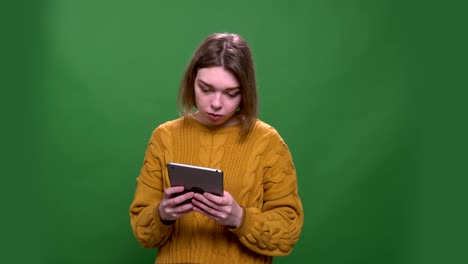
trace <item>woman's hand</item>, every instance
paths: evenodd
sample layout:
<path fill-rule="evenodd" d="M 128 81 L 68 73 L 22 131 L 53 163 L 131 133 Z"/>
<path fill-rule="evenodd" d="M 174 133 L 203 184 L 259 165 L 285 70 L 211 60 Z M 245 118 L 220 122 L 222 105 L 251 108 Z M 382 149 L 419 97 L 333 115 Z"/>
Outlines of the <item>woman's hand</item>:
<path fill-rule="evenodd" d="M 222 197 L 208 193 L 201 194 L 195 193 L 192 200 L 193 210 L 203 214 L 220 223 L 224 225 L 230 226 L 236 228 L 240 226 L 243 216 L 243 210 L 231 195 L 231 194 L 225 191 L 223 197 Z"/>
<path fill-rule="evenodd" d="M 175 220 L 192 211 L 194 206 L 190 203 L 190 199 L 192 199 L 194 195 L 194 192 L 188 192 L 184 194 L 175 197 L 173 196 L 184 191 L 184 186 L 177 186 L 175 187 L 171 187 L 166 189 L 164 193 L 163 198 L 158 208 L 161 220 L 166 221 L 171 221 Z"/>

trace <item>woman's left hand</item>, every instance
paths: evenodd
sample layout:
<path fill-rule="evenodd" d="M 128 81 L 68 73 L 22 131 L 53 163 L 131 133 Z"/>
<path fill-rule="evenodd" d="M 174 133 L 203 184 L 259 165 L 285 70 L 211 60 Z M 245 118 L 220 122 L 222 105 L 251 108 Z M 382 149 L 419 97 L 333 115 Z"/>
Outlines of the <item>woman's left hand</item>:
<path fill-rule="evenodd" d="M 243 216 L 243 210 L 231 195 L 229 192 L 224 191 L 224 196 L 222 197 L 205 192 L 204 194 L 195 193 L 192 202 L 193 206 L 193 210 L 203 214 L 220 223 L 231 227 L 236 228 L 240 226 Z"/>

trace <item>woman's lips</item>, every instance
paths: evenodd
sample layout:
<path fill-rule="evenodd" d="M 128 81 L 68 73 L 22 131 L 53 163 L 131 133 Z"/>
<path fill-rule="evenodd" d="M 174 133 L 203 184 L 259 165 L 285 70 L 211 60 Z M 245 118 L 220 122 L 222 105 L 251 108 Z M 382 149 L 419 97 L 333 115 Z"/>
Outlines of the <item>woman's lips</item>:
<path fill-rule="evenodd" d="M 211 120 L 216 121 L 222 118 L 224 116 L 220 115 L 214 114 L 209 113 L 208 116 Z"/>

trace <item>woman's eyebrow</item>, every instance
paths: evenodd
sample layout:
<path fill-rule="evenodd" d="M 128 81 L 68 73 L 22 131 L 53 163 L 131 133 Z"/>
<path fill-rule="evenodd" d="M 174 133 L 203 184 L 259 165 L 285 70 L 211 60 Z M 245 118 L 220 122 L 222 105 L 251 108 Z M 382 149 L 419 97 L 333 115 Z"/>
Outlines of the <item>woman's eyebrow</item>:
<path fill-rule="evenodd" d="M 200 79 L 198 79 L 198 81 L 200 84 L 209 88 L 214 88 L 212 89 L 216 88 L 212 85 Z M 225 90 L 233 90 L 240 89 L 240 87 L 236 86 L 237 87 L 233 87 L 225 88 Z"/>
<path fill-rule="evenodd" d="M 199 79 L 198 78 L 198 82 L 203 85 L 208 87 L 212 88 L 214 87 L 210 84 Z"/>

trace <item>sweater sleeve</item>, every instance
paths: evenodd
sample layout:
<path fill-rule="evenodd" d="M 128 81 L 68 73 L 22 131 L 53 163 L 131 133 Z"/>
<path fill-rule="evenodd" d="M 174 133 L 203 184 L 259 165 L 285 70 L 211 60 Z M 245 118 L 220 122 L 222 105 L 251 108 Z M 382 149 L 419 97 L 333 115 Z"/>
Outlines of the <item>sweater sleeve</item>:
<path fill-rule="evenodd" d="M 282 256 L 287 255 L 292 251 L 293 247 L 298 240 L 302 229 L 303 221 L 303 210 L 301 201 L 298 195 L 298 191 L 296 173 L 290 152 L 284 142 L 280 141 L 277 148 L 269 156 L 265 165 L 260 171 L 264 171 L 263 176 L 263 205 L 261 209 L 254 207 L 244 208 L 244 215 L 242 223 L 238 228 L 231 231 L 237 235 L 241 243 L 251 250 L 263 255 L 274 256 Z"/>
<path fill-rule="evenodd" d="M 158 208 L 164 192 L 164 188 L 162 172 L 164 161 L 162 157 L 163 148 L 157 128 L 151 138 L 148 144 L 146 151 L 142 168 L 139 175 L 136 180 L 137 184 L 133 200 L 130 206 L 130 221 L 133 232 L 136 238 L 143 247 L 159 247 L 165 243 L 169 237 L 173 229 L 173 225 L 167 225 L 161 222 Z"/>

